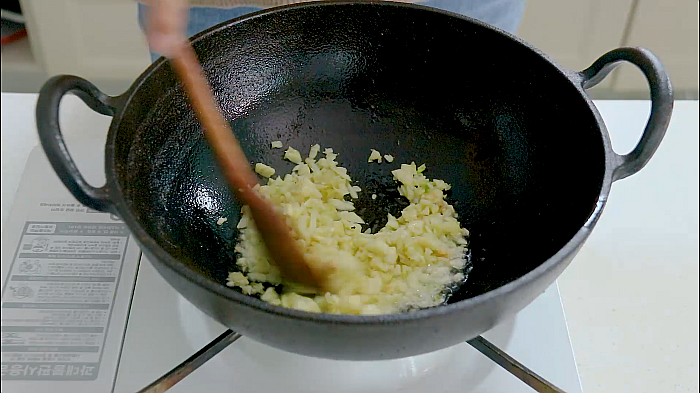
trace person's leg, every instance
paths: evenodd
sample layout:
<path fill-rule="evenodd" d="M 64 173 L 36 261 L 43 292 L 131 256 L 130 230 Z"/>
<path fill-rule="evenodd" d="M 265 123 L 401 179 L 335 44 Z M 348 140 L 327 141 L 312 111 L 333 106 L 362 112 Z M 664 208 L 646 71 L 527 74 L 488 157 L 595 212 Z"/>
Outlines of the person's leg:
<path fill-rule="evenodd" d="M 461 14 L 482 21 L 515 35 L 522 20 L 526 2 L 526 0 L 428 0 L 416 3 Z"/>
<path fill-rule="evenodd" d="M 237 7 L 228 9 L 218 8 L 194 7 L 189 10 L 189 19 L 187 27 L 187 35 L 190 37 L 200 32 L 225 21 L 262 9 L 257 7 Z M 147 18 L 148 6 L 139 3 L 138 8 L 138 19 L 141 29 L 144 31 L 147 24 Z M 151 52 L 151 58 L 153 62 L 160 57 L 157 53 Z"/>
<path fill-rule="evenodd" d="M 217 8 L 194 7 L 189 10 L 189 20 L 187 28 L 187 32 L 188 36 L 192 36 L 211 27 L 229 20 L 260 10 L 262 9 L 258 7 L 238 7 L 225 9 Z"/>
<path fill-rule="evenodd" d="M 515 34 L 522 20 L 526 0 L 428 0 L 417 3 L 457 13 L 477 19 L 509 32 Z M 187 31 L 189 37 L 222 22 L 259 10 L 257 7 L 236 7 L 230 9 L 195 7 L 190 9 Z M 147 6 L 139 3 L 138 10 L 138 20 L 142 30 L 146 26 Z M 152 61 L 155 61 L 160 55 L 151 52 Z"/>

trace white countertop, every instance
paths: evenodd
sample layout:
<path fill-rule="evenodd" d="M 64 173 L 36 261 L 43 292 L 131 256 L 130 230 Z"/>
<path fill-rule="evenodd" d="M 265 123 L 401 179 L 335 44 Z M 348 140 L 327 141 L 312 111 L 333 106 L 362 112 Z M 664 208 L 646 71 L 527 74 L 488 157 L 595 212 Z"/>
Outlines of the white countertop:
<path fill-rule="evenodd" d="M 572 264 L 558 280 L 584 390 L 588 392 L 698 392 L 698 101 L 677 102 L 667 136 L 649 165 L 640 173 L 613 185 L 608 205 L 592 235 Z M 3 229 L 29 153 L 38 142 L 34 120 L 35 94 L 10 94 L 2 93 L 2 225 Z M 597 106 L 606 121 L 616 149 L 619 153 L 631 149 L 639 137 L 649 112 L 649 103 L 645 101 L 597 101 Z M 103 145 L 110 118 L 94 113 L 73 96 L 64 101 L 61 113 L 62 126 L 69 145 L 76 140 L 95 139 Z M 97 185 L 100 179 L 87 179 Z"/>

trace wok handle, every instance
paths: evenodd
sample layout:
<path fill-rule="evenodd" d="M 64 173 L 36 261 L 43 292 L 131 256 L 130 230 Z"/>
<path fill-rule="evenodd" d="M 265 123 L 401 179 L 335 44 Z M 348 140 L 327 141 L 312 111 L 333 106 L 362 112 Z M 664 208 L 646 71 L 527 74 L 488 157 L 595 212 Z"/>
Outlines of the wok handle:
<path fill-rule="evenodd" d="M 583 79 L 581 86 L 585 89 L 593 87 L 603 80 L 613 69 L 623 61 L 629 62 L 637 66 L 644 74 L 649 84 L 651 99 L 651 111 L 648 121 L 641 138 L 633 150 L 625 155 L 617 155 L 616 167 L 613 173 L 613 181 L 619 180 L 634 174 L 643 168 L 651 158 L 659 146 L 667 130 L 672 114 L 674 102 L 672 84 L 660 60 L 648 49 L 638 47 L 634 48 L 625 47 L 613 50 L 605 54 L 595 61 L 591 66 L 579 73 Z"/>
<path fill-rule="evenodd" d="M 75 76 L 62 75 L 53 77 L 44 84 L 40 91 L 36 108 L 36 119 L 40 142 L 49 161 L 63 183 L 78 201 L 89 208 L 105 212 L 112 212 L 112 205 L 106 185 L 100 188 L 94 187 L 87 183 L 81 174 L 70 154 L 64 140 L 59 123 L 59 109 L 62 98 L 68 93 L 73 93 L 92 109 L 101 114 L 111 116 L 115 113 L 114 98 L 107 96 L 86 80 Z"/>

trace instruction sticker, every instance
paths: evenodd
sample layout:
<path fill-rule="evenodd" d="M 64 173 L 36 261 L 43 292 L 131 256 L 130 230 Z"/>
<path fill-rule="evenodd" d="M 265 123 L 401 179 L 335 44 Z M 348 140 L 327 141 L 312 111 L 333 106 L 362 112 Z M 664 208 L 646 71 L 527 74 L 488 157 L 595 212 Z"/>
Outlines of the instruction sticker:
<path fill-rule="evenodd" d="M 125 224 L 120 222 L 75 222 L 27 221 L 24 226 L 7 279 L 2 290 L 1 363 L 1 375 L 4 380 L 23 379 L 42 380 L 91 380 L 97 377 L 106 336 L 108 331 L 115 297 L 130 235 Z M 60 206 L 66 209 L 87 211 L 86 207 Z"/>

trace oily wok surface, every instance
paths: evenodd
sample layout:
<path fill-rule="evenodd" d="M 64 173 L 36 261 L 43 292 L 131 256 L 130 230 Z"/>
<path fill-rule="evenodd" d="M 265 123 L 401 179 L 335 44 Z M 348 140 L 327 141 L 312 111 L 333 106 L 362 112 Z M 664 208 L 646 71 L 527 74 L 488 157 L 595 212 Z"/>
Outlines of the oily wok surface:
<path fill-rule="evenodd" d="M 334 148 L 339 162 L 363 190 L 356 204 L 358 214 L 376 229 L 384 225 L 388 211 L 395 215 L 408 203 L 398 196 L 390 171 L 413 161 L 427 166 L 426 175 L 452 184 L 448 201 L 454 205 L 463 226 L 470 230 L 471 271 L 466 282 L 449 300 L 454 302 L 482 294 L 520 277 L 551 257 L 579 230 L 595 206 L 606 166 L 600 131 L 582 96 L 559 70 L 529 49 L 511 44 L 508 37 L 439 13 L 428 13 L 412 8 L 383 9 L 381 13 L 370 7 L 300 7 L 291 12 L 266 14 L 202 34 L 194 44 L 224 113 L 251 162 L 263 162 L 277 169 L 278 174 L 288 173 L 293 165 L 282 160 L 283 150 L 269 148 L 272 141 L 280 140 L 306 154 L 311 144 Z M 216 282 L 224 283 L 228 272 L 235 269 L 235 244 L 240 208 L 228 191 L 185 94 L 167 63 L 161 61 L 138 88 L 120 122 L 116 145 L 117 179 L 130 209 L 152 238 L 179 261 Z M 395 157 L 394 163 L 367 164 L 370 148 Z M 215 222 L 222 216 L 229 221 L 220 227 Z"/>

